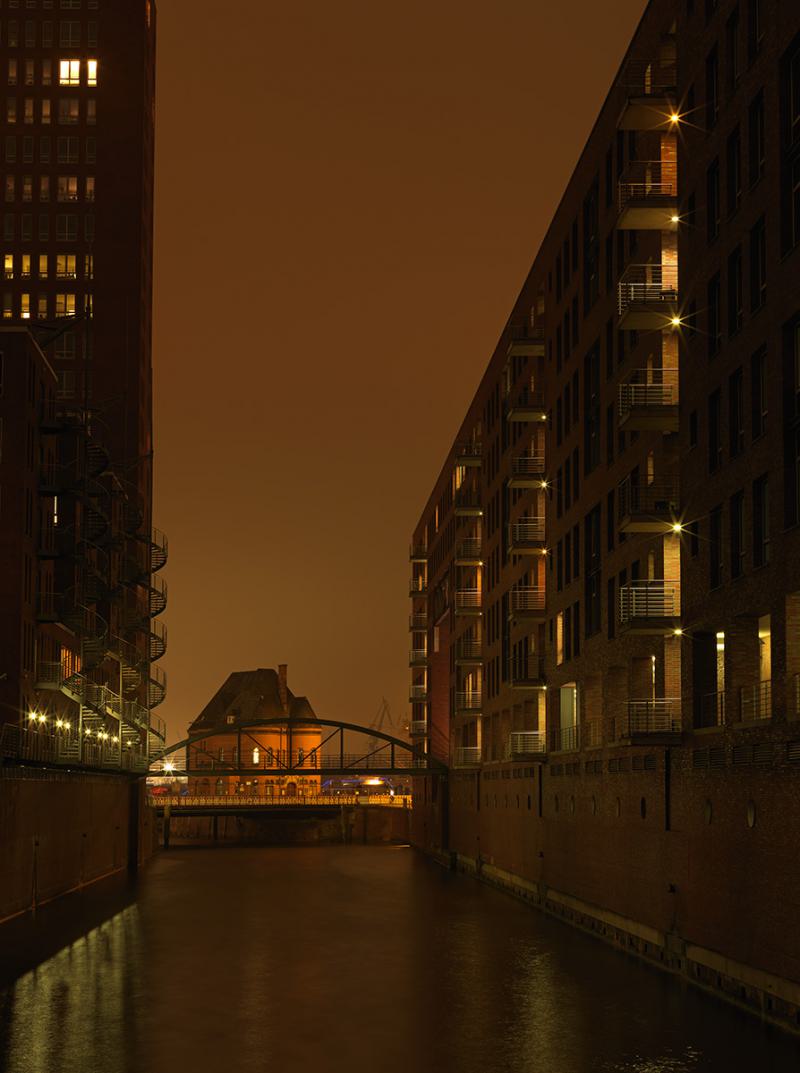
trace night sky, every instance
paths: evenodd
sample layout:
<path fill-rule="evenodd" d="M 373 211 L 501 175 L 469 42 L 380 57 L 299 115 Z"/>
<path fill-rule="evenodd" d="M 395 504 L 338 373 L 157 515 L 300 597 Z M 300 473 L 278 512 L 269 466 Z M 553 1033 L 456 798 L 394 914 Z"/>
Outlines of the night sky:
<path fill-rule="evenodd" d="M 167 673 L 171 693 L 160 710 L 175 741 L 231 671 L 288 662 L 290 689 L 307 694 L 320 716 L 368 724 L 385 695 L 398 722 L 408 712 L 408 543 L 421 510 L 645 5 L 644 0 L 614 0 L 613 7 L 595 1 L 364 0 L 243 0 L 227 9 L 216 0 L 159 0 L 155 309 L 156 522 L 170 537 Z"/>

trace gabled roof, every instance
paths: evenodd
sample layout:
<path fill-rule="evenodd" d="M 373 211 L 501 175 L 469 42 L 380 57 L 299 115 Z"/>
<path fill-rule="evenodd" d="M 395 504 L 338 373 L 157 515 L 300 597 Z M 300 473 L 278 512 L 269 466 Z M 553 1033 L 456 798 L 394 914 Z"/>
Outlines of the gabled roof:
<path fill-rule="evenodd" d="M 232 673 L 189 727 L 189 734 L 219 729 L 228 730 L 236 726 L 256 722 L 260 719 L 278 719 L 286 716 L 298 722 L 316 721 L 317 717 L 307 698 L 295 696 L 287 687 L 287 702 L 288 712 L 284 710 L 281 699 L 279 678 L 277 670 L 266 668 L 259 669 Z M 227 722 L 229 715 L 234 717 L 234 723 Z"/>

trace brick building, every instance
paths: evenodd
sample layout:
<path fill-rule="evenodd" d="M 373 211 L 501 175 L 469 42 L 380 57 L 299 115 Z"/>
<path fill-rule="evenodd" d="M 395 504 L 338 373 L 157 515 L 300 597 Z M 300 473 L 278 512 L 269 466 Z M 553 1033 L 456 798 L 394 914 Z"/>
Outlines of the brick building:
<path fill-rule="evenodd" d="M 782 1022 L 796 1025 L 800 1016 L 800 949 L 793 924 L 800 873 L 793 848 L 800 832 L 795 803 L 800 782 L 800 576 L 800 403 L 800 8 L 775 0 L 651 0 L 599 115 L 414 533 L 411 552 L 411 728 L 419 744 L 451 765 L 447 787 L 421 779 L 415 803 L 416 841 L 524 892 L 541 904 Z"/>
<path fill-rule="evenodd" d="M 14 497 L 15 510 L 0 512 L 0 541 L 25 568 L 24 609 L 2 617 L 0 637 L 4 650 L 21 652 L 6 667 L 4 752 L 32 750 L 55 757 L 112 767 L 144 763 L 151 744 L 164 737 L 162 724 L 151 712 L 165 697 L 166 679 L 156 663 L 166 648 L 166 632 L 157 619 L 166 605 L 166 586 L 158 574 L 167 559 L 166 538 L 152 527 L 151 317 L 155 44 L 155 4 L 145 0 L 6 0 L 0 7 L 0 75 L 6 83 L 3 158 L 2 314 L 7 384 L 2 401 L 6 423 L 6 449 L 0 461 L 0 494 Z M 19 413 L 26 364 L 44 394 Z M 25 458 L 8 448 L 11 429 L 29 437 Z M 39 740 L 10 728 L 34 724 Z"/>

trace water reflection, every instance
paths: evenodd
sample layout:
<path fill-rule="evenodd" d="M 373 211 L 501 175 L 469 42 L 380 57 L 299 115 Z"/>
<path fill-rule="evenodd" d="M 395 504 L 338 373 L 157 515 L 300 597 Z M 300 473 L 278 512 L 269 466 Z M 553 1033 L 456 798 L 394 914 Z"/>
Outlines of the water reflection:
<path fill-rule="evenodd" d="M 500 894 L 441 869 L 408 850 L 377 847 L 177 850 L 163 855 L 145 872 L 136 903 L 23 977 L 0 997 L 4 1041 L 0 1067 L 10 1073 L 119 1073 L 219 1067 L 245 1073 L 301 1065 L 342 1073 L 375 1066 L 383 1073 L 669 1073 L 779 1073 L 800 1068 L 795 1043 L 706 996 Z"/>

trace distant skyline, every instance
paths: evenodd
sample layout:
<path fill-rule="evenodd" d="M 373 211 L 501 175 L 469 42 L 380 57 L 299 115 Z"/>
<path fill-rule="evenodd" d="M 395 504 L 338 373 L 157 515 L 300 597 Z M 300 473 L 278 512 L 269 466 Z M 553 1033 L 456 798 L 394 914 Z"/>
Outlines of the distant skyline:
<path fill-rule="evenodd" d="M 369 723 L 385 695 L 397 720 L 408 711 L 407 552 L 410 534 L 645 5 L 642 0 L 618 0 L 613 14 L 587 0 L 550 7 L 512 0 L 488 8 L 478 2 L 398 5 L 299 3 L 287 7 L 247 0 L 223 26 L 211 0 L 172 0 L 159 8 L 154 349 L 156 484 L 155 522 L 170 537 L 168 700 L 160 710 L 176 740 L 232 671 L 288 662 L 290 689 L 308 696 L 320 716 Z"/>

